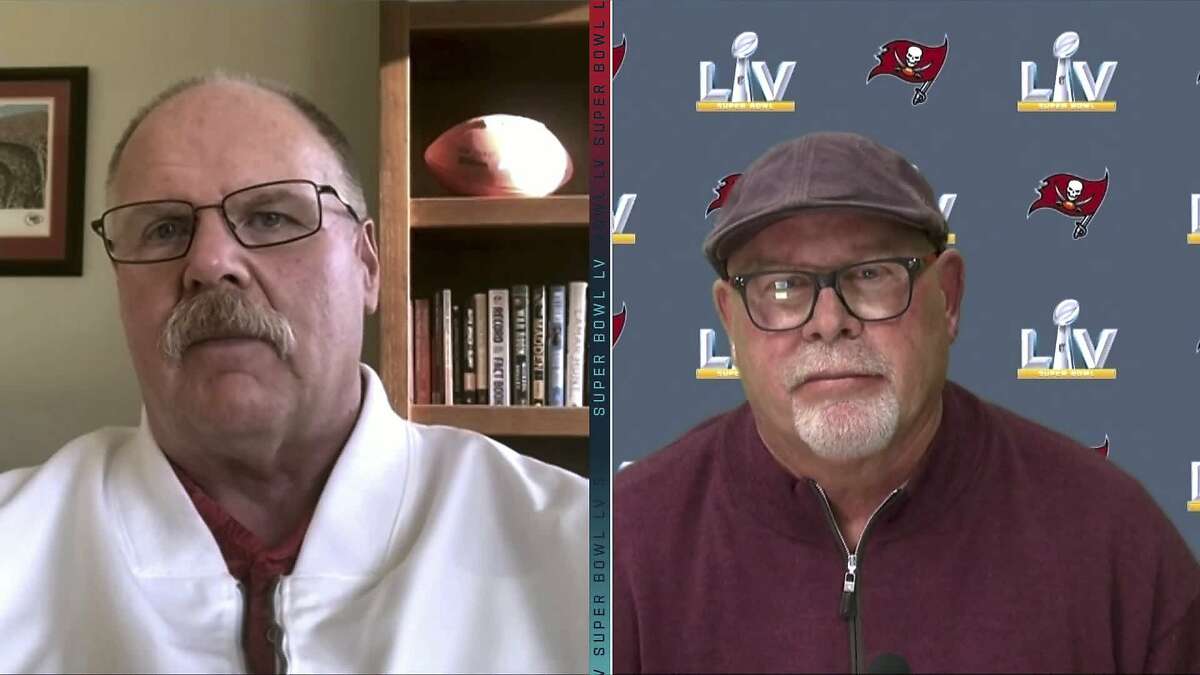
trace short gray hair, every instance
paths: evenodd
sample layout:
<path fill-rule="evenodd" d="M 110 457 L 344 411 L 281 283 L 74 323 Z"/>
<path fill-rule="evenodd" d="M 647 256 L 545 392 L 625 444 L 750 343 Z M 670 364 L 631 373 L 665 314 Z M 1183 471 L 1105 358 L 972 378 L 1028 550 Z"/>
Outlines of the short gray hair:
<path fill-rule="evenodd" d="M 342 195 L 355 209 L 361 218 L 369 217 L 361 177 L 348 139 L 338 126 L 310 100 L 286 85 L 247 74 L 227 73 L 219 70 L 206 74 L 192 77 L 176 82 L 159 93 L 139 110 L 126 127 L 114 149 L 107 168 L 106 188 L 110 189 L 121 158 L 131 136 L 148 115 L 168 100 L 191 89 L 209 84 L 230 83 L 245 85 L 280 96 L 288 102 L 309 122 L 334 151 L 346 182 L 349 194 Z"/>

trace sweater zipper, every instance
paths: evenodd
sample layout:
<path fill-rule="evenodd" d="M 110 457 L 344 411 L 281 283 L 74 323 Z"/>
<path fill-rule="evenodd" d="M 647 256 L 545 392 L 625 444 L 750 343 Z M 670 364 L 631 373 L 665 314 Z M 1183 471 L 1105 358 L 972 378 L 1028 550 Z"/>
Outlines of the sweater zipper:
<path fill-rule="evenodd" d="M 282 577 L 278 577 L 275 582 L 272 589 L 273 605 L 272 623 L 267 632 L 268 642 L 273 646 L 275 653 L 275 675 L 288 675 L 288 659 L 284 649 L 285 632 L 280 617 L 280 612 L 282 589 L 281 590 Z"/>
<path fill-rule="evenodd" d="M 244 584 L 240 581 L 236 581 L 236 586 L 238 595 L 241 600 L 239 604 L 236 639 L 236 652 L 239 656 L 240 670 L 247 673 L 249 672 L 248 658 L 245 650 L 243 637 L 245 629 L 245 623 L 247 616 L 247 606 L 248 598 Z"/>
<path fill-rule="evenodd" d="M 856 575 L 861 562 L 861 554 L 867 533 L 875 517 L 879 513 L 902 491 L 898 488 L 892 491 L 872 513 L 867 520 L 854 552 L 851 552 L 833 514 L 831 506 L 825 491 L 815 481 L 811 481 L 822 501 L 828 522 L 836 535 L 846 557 L 846 572 L 843 579 L 842 592 L 839 613 L 842 619 L 848 622 L 851 665 L 850 673 L 859 673 L 864 650 L 861 641 L 861 621 L 858 610 L 858 592 Z"/>

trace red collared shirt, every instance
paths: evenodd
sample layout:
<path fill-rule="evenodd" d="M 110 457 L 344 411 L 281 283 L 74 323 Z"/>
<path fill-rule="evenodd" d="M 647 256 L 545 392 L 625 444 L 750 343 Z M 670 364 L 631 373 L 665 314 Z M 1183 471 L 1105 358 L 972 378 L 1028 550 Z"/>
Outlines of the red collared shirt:
<path fill-rule="evenodd" d="M 287 668 L 277 657 L 275 642 L 279 638 L 274 618 L 273 589 L 281 576 L 291 574 L 311 518 L 311 512 L 294 531 L 273 547 L 269 547 L 256 535 L 231 516 L 177 465 L 172 462 L 172 467 L 200 515 L 214 536 L 230 572 L 241 584 L 245 601 L 242 640 L 248 672 L 257 675 L 274 674 Z"/>

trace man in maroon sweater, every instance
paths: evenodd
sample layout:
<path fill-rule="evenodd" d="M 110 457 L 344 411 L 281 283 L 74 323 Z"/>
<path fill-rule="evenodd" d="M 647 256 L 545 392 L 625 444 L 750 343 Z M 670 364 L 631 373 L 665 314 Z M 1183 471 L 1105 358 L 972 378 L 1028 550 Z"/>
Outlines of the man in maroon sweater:
<path fill-rule="evenodd" d="M 750 166 L 733 189 L 703 249 L 720 276 L 712 288 L 716 307 L 736 354 L 748 404 L 703 423 L 664 449 L 620 472 L 615 483 L 614 668 L 619 672 L 973 671 L 1200 672 L 1200 564 L 1151 498 L 1133 479 L 1078 443 L 979 399 L 946 379 L 949 347 L 957 335 L 965 278 L 963 257 L 945 246 L 948 232 L 929 185 L 907 159 L 854 133 L 817 133 L 775 146 Z"/>

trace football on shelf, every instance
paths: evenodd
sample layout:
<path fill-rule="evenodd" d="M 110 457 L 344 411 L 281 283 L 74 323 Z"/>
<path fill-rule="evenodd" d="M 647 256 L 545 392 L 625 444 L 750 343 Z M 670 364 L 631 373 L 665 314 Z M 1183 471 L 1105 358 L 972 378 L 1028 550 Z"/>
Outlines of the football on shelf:
<path fill-rule="evenodd" d="M 522 196 L 537 197 L 549 195 L 567 182 L 573 174 L 573 166 L 565 147 L 545 125 L 533 119 L 514 115 L 494 114 L 474 118 L 458 124 L 441 134 L 425 151 L 424 159 L 431 172 L 444 187 L 457 194 L 475 196 Z"/>

